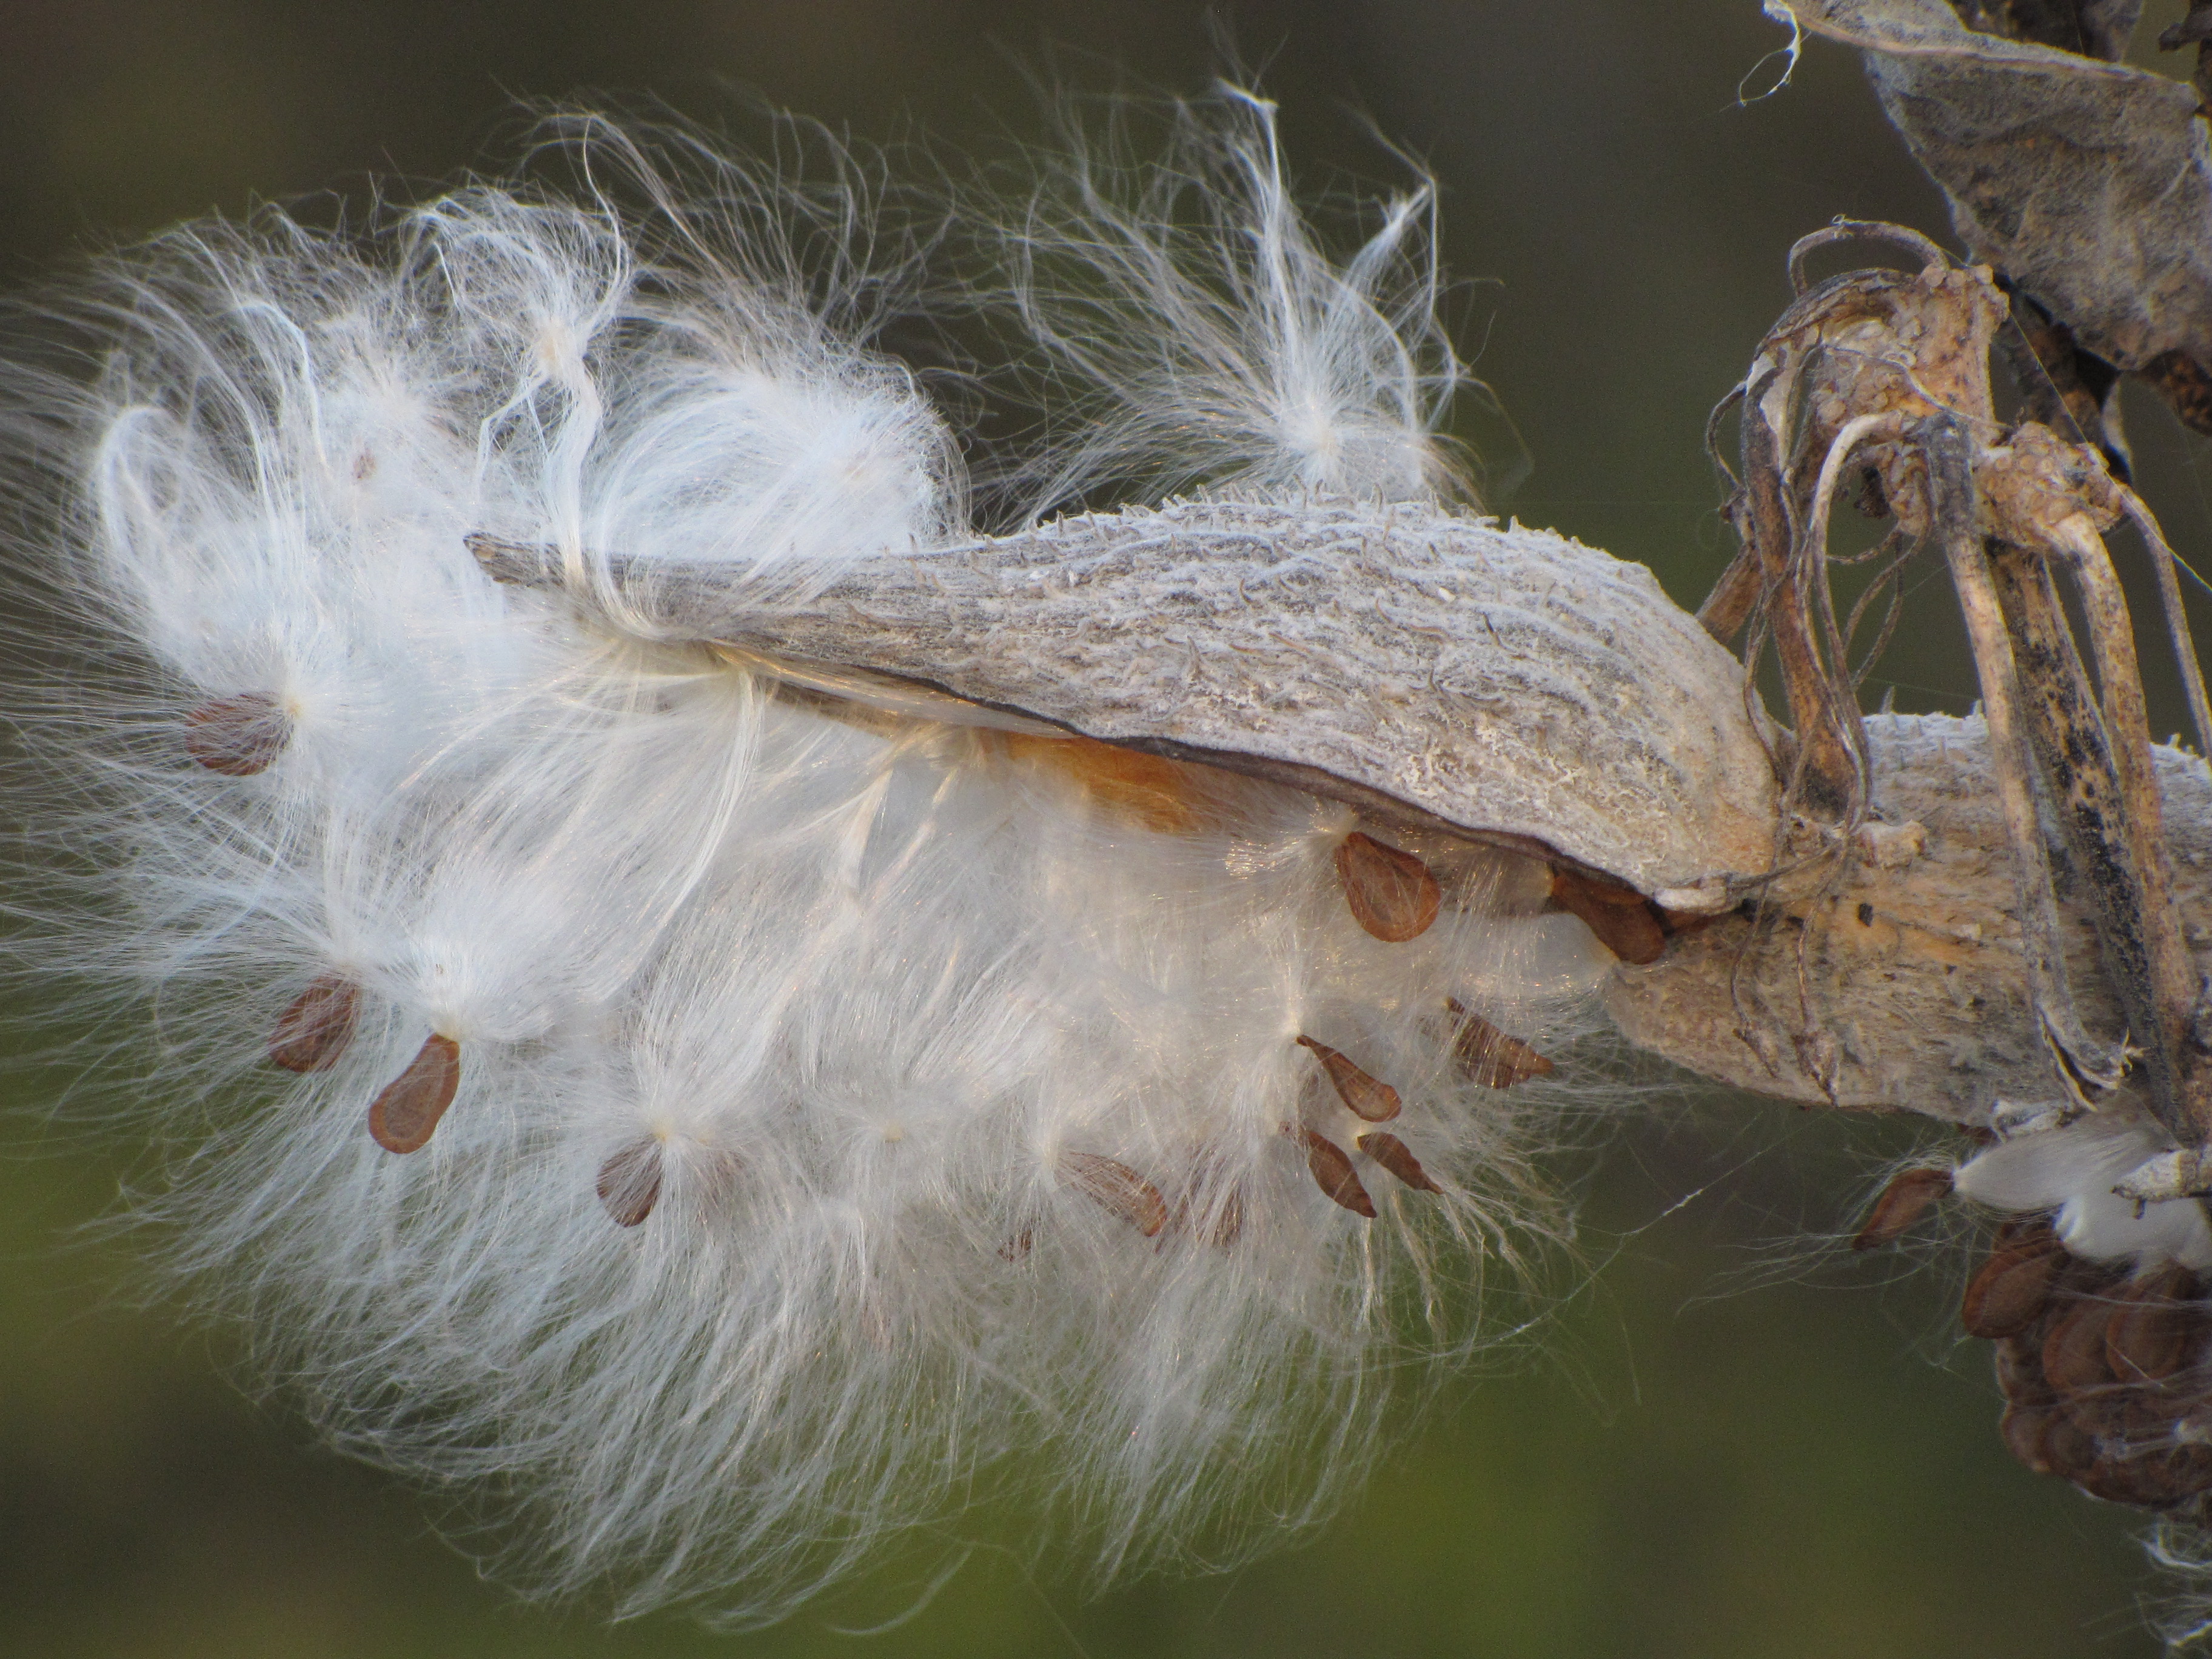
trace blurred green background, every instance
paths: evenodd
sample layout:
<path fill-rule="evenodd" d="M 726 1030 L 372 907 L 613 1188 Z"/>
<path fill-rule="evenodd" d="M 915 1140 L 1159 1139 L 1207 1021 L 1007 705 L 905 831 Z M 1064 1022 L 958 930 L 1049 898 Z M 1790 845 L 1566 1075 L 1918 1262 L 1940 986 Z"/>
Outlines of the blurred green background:
<path fill-rule="evenodd" d="M 1565 1302 L 1536 1350 L 1448 1382 L 1348 1511 L 1325 1532 L 1229 1577 L 1142 1582 L 1088 1599 L 1073 1577 L 982 1552 L 908 1623 L 871 1638 L 839 1634 L 907 1607 L 917 1586 L 887 1575 L 771 1632 L 716 1638 L 671 1618 L 608 1629 L 589 1613 L 519 1607 L 433 1535 L 416 1496 L 317 1447 L 295 1418 L 234 1391 L 225 1338 L 192 1335 L 171 1310 L 133 1305 L 129 1250 L 82 1231 L 112 1208 L 129 1155 L 51 1127 L 59 1077 L 15 1071 L 0 1191 L 0 1653 L 42 1656 L 336 1656 L 1321 1655 L 1835 1659 L 2147 1654 L 2135 1518 L 2026 1474 L 2001 1452 L 1985 1349 L 1953 1338 L 1958 1261 L 1841 1263 L 1808 1242 L 1850 1227 L 1882 1159 L 1912 1144 L 1911 1125 L 1839 1121 L 1671 1085 L 1585 1179 L 1596 1281 Z M 1787 91 L 1746 105 L 1784 37 L 1743 0 L 1277 0 L 1218 10 L 1283 112 L 1293 164 L 1316 185 L 1399 176 L 1365 124 L 1434 166 L 1443 210 L 1461 341 L 1516 423 L 1534 466 L 1503 507 L 1652 565 L 1677 599 L 1694 605 L 1728 556 L 1701 425 L 1787 297 L 1781 262 L 1790 240 L 1840 211 L 1946 229 L 1940 204 L 1882 123 L 1853 61 L 1814 45 Z M 633 0 L 632 5 L 21 2 L 0 5 L 0 223 L 9 281 L 40 281 L 71 252 L 254 199 L 503 164 L 515 97 L 642 92 L 708 118 L 747 92 L 879 138 L 921 125 L 948 150 L 1038 125 L 1020 63 L 1096 90 L 1121 71 L 1169 90 L 1198 90 L 1219 62 L 1200 9 L 1161 0 Z M 2203 448 L 2147 405 L 2132 410 L 2143 482 L 2185 555 L 2212 548 Z M 1930 588 L 1885 667 L 1902 708 L 1963 711 L 1973 693 L 1940 589 Z M 2165 684 L 2152 688 L 2160 731 L 2180 724 Z M 2153 3 L 2145 39 L 2185 8 Z"/>

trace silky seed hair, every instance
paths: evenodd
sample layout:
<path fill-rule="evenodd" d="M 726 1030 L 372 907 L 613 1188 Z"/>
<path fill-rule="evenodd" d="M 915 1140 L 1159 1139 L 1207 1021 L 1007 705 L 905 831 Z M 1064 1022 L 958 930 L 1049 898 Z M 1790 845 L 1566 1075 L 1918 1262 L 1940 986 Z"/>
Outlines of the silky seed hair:
<path fill-rule="evenodd" d="M 763 595 L 803 589 L 855 559 L 927 556 L 969 536 L 961 447 L 946 416 L 871 331 L 933 291 L 863 162 L 838 150 L 822 186 L 673 137 L 562 122 L 575 194 L 521 177 L 320 230 L 277 211 L 185 227 L 103 263 L 65 298 L 19 316 L 3 467 L 30 660 L 69 659 L 21 695 L 45 789 L 21 960 L 77 988 L 62 1018 L 100 1020 L 98 1081 L 159 1164 L 138 1209 L 168 1265 L 337 1444 L 473 1499 L 469 1546 L 529 1592 L 598 1595 L 621 1614 L 678 1601 L 731 1624 L 770 1620 L 901 1538 L 941 1539 L 964 1502 L 1019 1476 L 1037 1540 L 1075 1540 L 1101 1577 L 1152 1561 L 1228 1560 L 1313 1521 L 1370 1455 L 1392 1371 L 1485 1340 L 1473 1310 L 1565 1227 L 1533 1166 L 1557 1139 L 1594 985 L 1656 923 L 1582 878 L 1468 842 L 1443 868 L 1340 802 L 1147 755 L 862 706 L 489 579 L 469 537 L 558 547 L 586 585 L 599 554 L 737 566 Z M 1422 186 L 1346 262 L 1324 256 L 1286 196 L 1269 106 L 1238 91 L 1176 112 L 1170 161 L 1132 198 L 1112 198 L 1092 157 L 1049 162 L 994 244 L 1086 260 L 1077 298 L 1012 257 L 1013 315 L 1066 370 L 1073 421 L 1030 471 L 1041 501 L 1111 475 L 1372 507 L 1449 485 L 1434 437 L 1458 370 L 1435 325 Z M 1197 179 L 1217 191 L 1202 227 L 1161 211 Z"/>

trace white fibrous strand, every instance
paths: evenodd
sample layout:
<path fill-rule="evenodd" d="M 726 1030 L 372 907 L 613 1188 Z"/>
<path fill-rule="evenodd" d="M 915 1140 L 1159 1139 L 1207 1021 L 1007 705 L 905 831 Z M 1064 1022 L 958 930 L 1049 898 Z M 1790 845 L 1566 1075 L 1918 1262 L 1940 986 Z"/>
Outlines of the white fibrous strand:
<path fill-rule="evenodd" d="M 867 557 L 927 558 L 969 534 L 959 441 L 913 375 L 870 343 L 915 244 L 880 232 L 856 164 L 827 189 L 574 122 L 577 193 L 483 183 L 335 232 L 281 214 L 186 227 L 102 264 L 68 301 L 23 317 L 9 391 L 10 533 L 52 677 L 23 694 L 46 776 L 46 908 L 24 949 L 102 1009 L 100 1075 L 163 1162 L 141 1210 L 205 1307 L 243 1322 L 262 1365 L 342 1446 L 480 1499 L 484 1553 L 526 1589 L 760 1620 L 1005 1480 L 1029 1488 L 1039 1538 L 1079 1538 L 1098 1569 L 1231 1555 L 1314 1517 L 1367 1455 L 1397 1362 L 1481 1340 L 1471 1291 L 1559 1227 L 1532 1169 L 1564 1110 L 1548 1059 L 1585 1031 L 1606 952 L 1505 853 L 1432 870 L 1351 808 L 1284 787 L 1114 749 L 856 706 L 485 575 L 465 537 L 557 547 L 585 587 L 601 554 L 735 567 L 765 600 Z M 1084 294 L 1027 292 L 1041 337 L 1113 395 L 1050 470 L 1268 491 L 1422 495 L 1449 481 L 1431 436 L 1455 368 L 1434 328 L 1423 192 L 1395 204 L 1347 264 L 1324 256 L 1285 197 L 1268 107 L 1241 95 L 1184 123 L 1157 199 L 1215 188 L 1211 216 L 1178 228 L 1109 206 L 1085 161 L 1059 165 L 1088 230 L 1020 206 L 1009 226 L 1090 272 Z"/>
<path fill-rule="evenodd" d="M 1290 192 L 1272 103 L 1226 85 L 1209 104 L 1170 107 L 1164 160 L 1134 160 L 1139 107 L 1119 100 L 1087 136 L 1075 105 L 1063 124 L 1071 142 L 1001 234 L 1007 300 L 1045 366 L 1040 395 L 1054 435 L 1023 469 L 1021 494 L 1037 509 L 1100 490 L 1170 492 L 1200 483 L 1285 494 L 1317 491 L 1417 501 L 1464 493 L 1463 467 L 1439 434 L 1455 393 L 1474 383 L 1438 322 L 1434 183 L 1424 175 L 1370 214 L 1364 242 L 1342 262 L 1323 252 Z"/>

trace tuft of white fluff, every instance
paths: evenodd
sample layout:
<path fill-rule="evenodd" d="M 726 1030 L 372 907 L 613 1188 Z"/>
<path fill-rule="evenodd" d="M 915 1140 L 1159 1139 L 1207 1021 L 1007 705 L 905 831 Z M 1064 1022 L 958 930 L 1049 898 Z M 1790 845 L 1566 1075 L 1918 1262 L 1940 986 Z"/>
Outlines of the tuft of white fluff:
<path fill-rule="evenodd" d="M 1102 134 L 1085 143 L 1067 121 L 1072 144 L 1001 232 L 1013 307 L 1045 361 L 1049 445 L 1026 479 L 1036 506 L 1060 504 L 1102 483 L 1164 493 L 1199 483 L 1279 494 L 1322 492 L 1417 500 L 1464 491 L 1465 479 L 1440 431 L 1455 393 L 1473 383 L 1436 316 L 1441 293 L 1435 234 L 1435 184 L 1426 177 L 1381 205 L 1364 243 L 1340 264 L 1323 252 L 1294 201 L 1280 155 L 1273 104 L 1224 82 L 1207 105 L 1172 104 L 1163 159 L 1133 160 L 1127 103 L 1115 103 Z"/>
<path fill-rule="evenodd" d="M 2114 1185 L 2170 1147 L 2170 1139 L 2155 1123 L 2117 1114 L 2086 1115 L 2064 1127 L 2023 1134 L 1983 1149 L 1959 1168 L 1955 1189 L 1977 1201 L 2014 1212 L 2056 1212 L 2053 1225 L 2069 1253 L 2085 1260 L 2150 1266 L 2172 1261 L 2200 1272 L 2212 1267 L 2212 1229 L 2203 1206 L 2191 1200 L 2142 1204 L 2117 1194 Z"/>
<path fill-rule="evenodd" d="M 942 415 L 866 331 L 902 271 L 872 266 L 866 193 L 850 181 L 816 194 L 691 146 L 677 162 L 592 123 L 575 128 L 585 193 L 481 183 L 351 231 L 313 231 L 281 213 L 185 228 L 112 260 L 40 329 L 76 357 L 8 380 L 16 557 L 78 648 L 33 707 L 62 858 L 27 877 L 63 894 L 24 948 L 108 1006 L 108 1078 L 166 1161 L 144 1207 L 209 1307 L 246 1322 L 263 1364 L 342 1446 L 474 1498 L 494 1567 L 527 1589 L 757 1622 L 1000 1484 L 1026 1483 L 1045 1538 L 1078 1537 L 1101 1572 L 1267 1543 L 1316 1514 L 1369 1451 L 1395 1364 L 1476 1341 L 1468 1291 L 1556 1224 L 1531 1169 L 1564 1109 L 1552 1084 L 1485 1089 L 1455 1065 L 1448 996 L 1542 1048 L 1575 1040 L 1603 961 L 1580 922 L 1515 898 L 1511 860 L 1474 860 L 1418 940 L 1384 945 L 1355 922 L 1333 866 L 1352 811 L 1278 786 L 1198 776 L 1193 811 L 1164 825 L 1006 733 L 836 708 L 688 647 L 594 629 L 559 598 L 494 586 L 463 543 L 479 530 L 566 551 L 741 563 L 765 596 L 863 556 L 946 549 L 967 534 L 959 449 Z M 1064 471 L 1404 495 L 1444 477 L 1429 437 L 1452 371 L 1435 334 L 1413 198 L 1343 267 L 1318 252 L 1285 197 L 1267 106 L 1234 96 L 1210 127 L 1190 117 L 1164 192 L 1202 175 L 1237 192 L 1206 226 L 1170 237 L 1091 204 L 1091 319 L 1039 328 L 1123 401 L 1072 441 Z M 1362 1158 L 1374 1221 L 1325 1196 L 1296 1136 L 1361 1134 L 1300 1036 L 1340 1048 L 1404 1097 L 1393 1123 L 1442 1190 L 1414 1192 Z M 459 1085 L 428 1144 L 402 1155 L 371 1138 L 370 1105 L 453 1054 Z M 356 999 L 357 1024 L 321 1070 L 270 1066 L 288 1014 L 337 986 Z M 239 707 L 274 711 L 262 770 L 194 759 Z"/>

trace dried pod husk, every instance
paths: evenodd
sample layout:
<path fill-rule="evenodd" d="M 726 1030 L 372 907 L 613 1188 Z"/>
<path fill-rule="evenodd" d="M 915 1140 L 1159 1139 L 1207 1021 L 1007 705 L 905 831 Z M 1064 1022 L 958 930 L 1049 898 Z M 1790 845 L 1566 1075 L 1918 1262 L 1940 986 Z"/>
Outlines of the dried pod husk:
<path fill-rule="evenodd" d="M 268 1042 L 268 1055 L 273 1065 L 301 1074 L 325 1070 L 336 1064 L 352 1040 L 358 1021 L 361 987 L 343 975 L 326 974 L 318 976 L 280 1016 Z"/>
<path fill-rule="evenodd" d="M 1408 502 L 1198 501 L 1069 518 L 1023 534 L 846 565 L 813 586 L 771 587 L 742 565 L 683 564 L 599 549 L 574 599 L 620 630 L 713 642 L 756 667 L 837 696 L 975 724 L 1018 723 L 1267 778 L 1356 805 L 1374 823 L 1444 830 L 1607 878 L 1684 911 L 1720 910 L 1772 861 L 1776 800 L 1771 764 L 1741 696 L 1741 665 L 1668 599 L 1646 570 L 1560 537 Z M 501 581 L 561 588 L 568 569 L 558 549 L 471 537 L 478 561 Z"/>
<path fill-rule="evenodd" d="M 202 767 L 224 775 L 241 778 L 261 774 L 280 757 L 290 737 L 290 720 L 276 700 L 263 693 L 246 693 L 209 702 L 192 710 L 187 716 L 185 745 L 187 754 Z"/>
<path fill-rule="evenodd" d="M 1310 1129 L 1300 1132 L 1310 1170 L 1322 1193 L 1340 1206 L 1370 1220 L 1377 1214 L 1372 1201 L 1357 1174 L 1346 1152 L 1325 1137 Z"/>
<path fill-rule="evenodd" d="M 1926 1167 L 1902 1170 L 1887 1183 L 1850 1243 L 1851 1249 L 1862 1252 L 1887 1246 L 1903 1236 L 1934 1203 L 1951 1191 L 1954 1179 L 1948 1169 Z"/>
<path fill-rule="evenodd" d="M 428 1142 L 458 1090 L 460 1066 L 459 1045 L 449 1036 L 433 1033 L 403 1073 L 382 1091 L 373 1103 L 368 1116 L 371 1135 L 387 1152 L 402 1154 L 415 1152 Z"/>
<path fill-rule="evenodd" d="M 1158 1189 L 1127 1165 L 1102 1155 L 1081 1152 L 1069 1152 L 1061 1154 L 1057 1166 L 1062 1179 L 1110 1212 L 1127 1222 L 1147 1238 L 1158 1236 L 1167 1223 L 1169 1210 Z"/>
<path fill-rule="evenodd" d="M 1463 1073 L 1471 1080 L 1484 1086 L 1502 1089 L 1554 1072 L 1553 1062 L 1519 1039 L 1515 1038 L 1467 1009 L 1458 1000 L 1447 998 L 1447 1007 L 1458 1026 L 1454 1040 L 1454 1058 Z"/>
<path fill-rule="evenodd" d="M 1441 904 L 1441 889 L 1433 873 L 1421 859 L 1356 831 L 1338 846 L 1334 860 L 1352 914 L 1368 933 L 1387 943 L 1403 943 L 1417 938 L 1433 924 Z"/>
<path fill-rule="evenodd" d="M 1396 1090 L 1376 1079 L 1339 1051 L 1301 1034 L 1296 1041 L 1316 1054 L 1331 1083 L 1348 1110 L 1369 1122 L 1386 1121 L 1398 1116 L 1403 1106 Z"/>
<path fill-rule="evenodd" d="M 617 1224 L 628 1229 L 641 1224 L 651 1214 L 660 1194 L 664 1178 L 664 1147 L 659 1137 L 647 1135 L 628 1143 L 609 1156 L 599 1169 L 594 1188 L 600 1201 Z"/>
<path fill-rule="evenodd" d="M 2049 1300 L 2054 1279 L 2068 1258 L 2055 1235 L 2046 1229 L 2000 1245 L 1968 1284 L 1961 1305 L 1961 1322 L 1970 1335 L 1991 1339 L 2012 1336 L 2022 1331 L 2042 1313 Z"/>
<path fill-rule="evenodd" d="M 1441 1190 L 1403 1140 L 1385 1131 L 1372 1131 L 1358 1137 L 1356 1143 L 1358 1148 L 1409 1188 L 1434 1194 Z"/>

